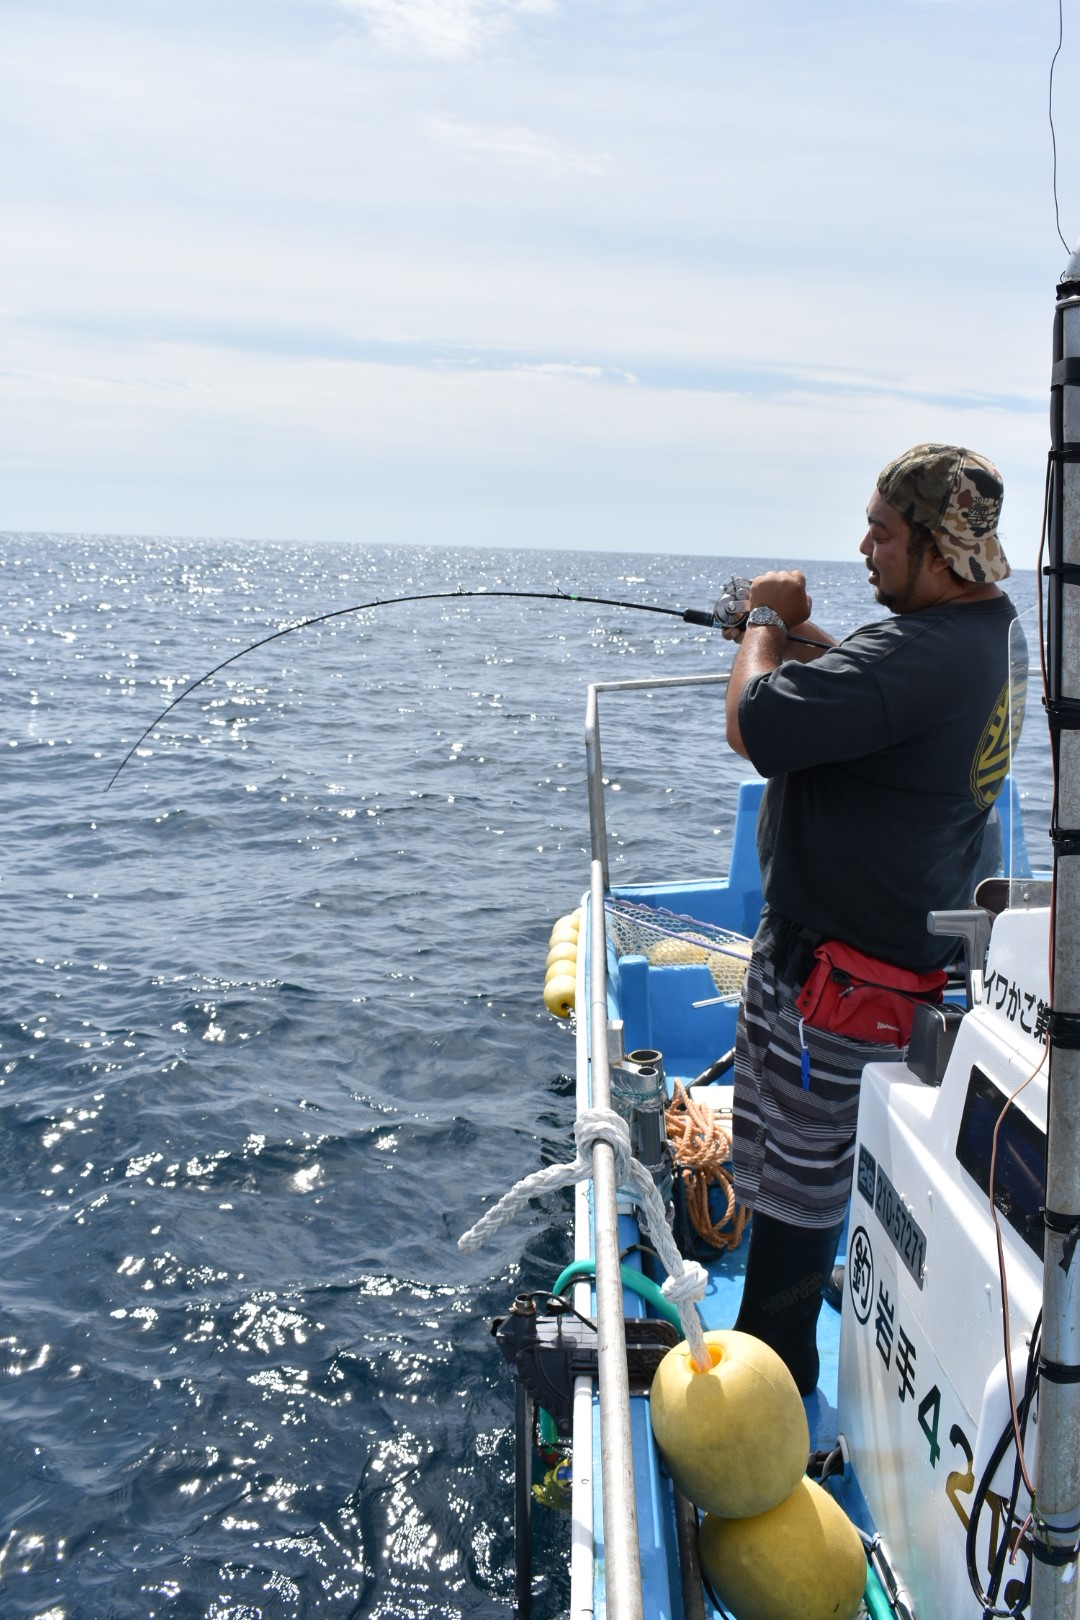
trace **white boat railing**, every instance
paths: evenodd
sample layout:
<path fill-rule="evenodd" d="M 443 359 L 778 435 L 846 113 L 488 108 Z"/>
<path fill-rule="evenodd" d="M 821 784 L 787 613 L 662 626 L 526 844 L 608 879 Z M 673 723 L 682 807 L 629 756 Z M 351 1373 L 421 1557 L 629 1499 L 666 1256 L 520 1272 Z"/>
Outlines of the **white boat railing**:
<path fill-rule="evenodd" d="M 594 1237 L 602 1485 L 607 1609 L 613 1620 L 643 1620 L 637 1512 L 630 1422 L 629 1393 L 617 1220 L 617 1188 L 613 1148 L 600 1141 L 593 1147 Z M 606 938 L 604 908 L 604 889 L 600 861 L 591 863 L 590 898 L 590 1038 L 591 1104 L 594 1109 L 610 1107 L 610 1076 L 607 1034 Z"/>
<path fill-rule="evenodd" d="M 703 675 L 634 679 L 592 683 L 587 690 L 585 737 L 587 780 L 592 860 L 600 862 L 604 892 L 610 887 L 603 775 L 600 737 L 598 696 L 602 692 L 652 691 L 678 687 L 713 685 L 727 685 L 728 671 Z"/>
<path fill-rule="evenodd" d="M 642 1593 L 618 1231 L 617 1192 L 613 1149 L 602 1141 L 593 1148 L 593 1214 L 606 1603 L 609 1620 L 643 1620 Z M 591 1081 L 589 1103 L 592 1108 L 610 1108 L 610 1057 L 608 1041 L 605 895 L 609 887 L 606 822 L 599 725 L 598 693 L 652 690 L 681 686 L 726 684 L 727 673 L 593 683 L 588 688 L 586 718 L 586 751 L 591 847 L 589 926 L 589 1058 Z M 582 1612 L 592 1612 L 592 1594 L 581 1595 Z M 575 1426 L 575 1457 L 586 1441 Z"/>

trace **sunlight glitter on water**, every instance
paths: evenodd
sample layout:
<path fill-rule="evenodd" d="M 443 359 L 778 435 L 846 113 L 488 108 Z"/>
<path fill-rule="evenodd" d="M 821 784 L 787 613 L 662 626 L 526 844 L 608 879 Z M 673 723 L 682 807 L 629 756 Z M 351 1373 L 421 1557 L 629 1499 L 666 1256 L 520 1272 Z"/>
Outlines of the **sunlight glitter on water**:
<path fill-rule="evenodd" d="M 0 696 L 5 749 L 7 987 L 0 1022 L 0 1176 L 9 1236 L 0 1295 L 0 1492 L 12 1531 L 3 1558 L 4 1597 L 28 1615 L 98 1620 L 104 1590 L 114 1620 L 307 1620 L 311 1616 L 478 1620 L 512 1604 L 512 1390 L 487 1329 L 520 1289 L 549 1286 L 569 1255 L 563 1207 L 535 1208 L 477 1257 L 459 1256 L 455 1239 L 508 1185 L 541 1163 L 572 1156 L 572 1042 L 544 1013 L 539 992 L 551 920 L 576 904 L 587 879 L 588 826 L 580 739 L 588 678 L 715 668 L 726 654 L 712 638 L 562 604 L 541 607 L 465 598 L 315 626 L 250 657 L 183 700 L 104 795 L 104 782 L 143 727 L 200 672 L 302 612 L 459 580 L 545 587 L 559 569 L 579 586 L 662 601 L 711 602 L 731 562 L 635 558 L 632 587 L 609 558 L 241 546 L 233 554 L 164 542 L 50 541 L 10 545 L 0 584 Z M 614 711 L 604 744 L 621 803 L 611 852 L 630 875 L 723 862 L 740 768 L 700 754 L 715 717 L 681 701 Z M 548 1516 L 539 1531 L 536 1620 L 553 1620 L 565 1605 L 564 1521 Z M 838 567 L 828 582 L 838 620 L 868 617 L 859 574 Z"/>

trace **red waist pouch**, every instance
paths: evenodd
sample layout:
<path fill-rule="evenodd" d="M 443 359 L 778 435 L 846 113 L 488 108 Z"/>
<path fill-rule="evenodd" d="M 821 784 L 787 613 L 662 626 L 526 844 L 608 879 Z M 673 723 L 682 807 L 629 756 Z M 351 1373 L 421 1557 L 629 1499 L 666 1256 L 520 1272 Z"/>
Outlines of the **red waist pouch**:
<path fill-rule="evenodd" d="M 903 1047 L 908 1044 L 916 1005 L 920 1002 L 941 1003 L 948 974 L 938 969 L 920 973 L 906 970 L 867 955 L 839 941 L 826 940 L 814 950 L 815 964 L 794 1003 L 807 1024 L 848 1038 Z"/>

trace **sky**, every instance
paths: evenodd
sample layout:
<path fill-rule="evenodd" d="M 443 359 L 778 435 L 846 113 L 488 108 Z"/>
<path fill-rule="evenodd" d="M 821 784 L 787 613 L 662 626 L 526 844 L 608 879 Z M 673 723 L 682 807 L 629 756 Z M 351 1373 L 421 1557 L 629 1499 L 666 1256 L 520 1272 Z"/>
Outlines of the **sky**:
<path fill-rule="evenodd" d="M 0 530 L 853 559 L 878 470 L 909 444 L 932 438 L 968 444 L 995 459 L 1007 484 L 1002 533 L 1015 566 L 1034 566 L 1042 506 L 1054 288 L 1068 257 L 1056 229 L 1047 87 L 1058 34 L 1058 0 L 91 0 L 2 0 L 0 49 Z M 1070 246 L 1080 240 L 1080 2 L 1067 0 L 1054 84 L 1061 228 Z"/>

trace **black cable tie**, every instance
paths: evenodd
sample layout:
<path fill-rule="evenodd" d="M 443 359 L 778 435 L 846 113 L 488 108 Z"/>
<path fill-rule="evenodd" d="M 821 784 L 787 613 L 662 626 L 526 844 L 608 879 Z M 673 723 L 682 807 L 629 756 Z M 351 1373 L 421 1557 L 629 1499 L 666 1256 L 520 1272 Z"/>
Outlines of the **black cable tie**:
<path fill-rule="evenodd" d="M 1061 446 L 1050 450 L 1047 455 L 1051 463 L 1071 463 L 1080 462 L 1080 443 L 1068 442 Z"/>
<path fill-rule="evenodd" d="M 1080 1554 L 1080 1542 L 1070 1547 L 1050 1547 L 1034 1536 L 1030 1545 L 1030 1554 L 1037 1561 L 1048 1566 L 1062 1567 L 1075 1562 Z M 1073 1533 L 1077 1527 L 1068 1527 Z"/>
<path fill-rule="evenodd" d="M 1065 1237 L 1060 1267 L 1065 1273 L 1069 1271 L 1078 1241 L 1080 1241 L 1080 1215 L 1055 1212 L 1044 1207 L 1041 1211 L 1044 1227 L 1053 1234 Z M 1073 1022 L 1080 1023 L 1080 1019 Z"/>
<path fill-rule="evenodd" d="M 1048 835 L 1055 849 L 1055 853 L 1064 856 L 1074 855 L 1080 850 L 1080 830 L 1074 829 L 1051 828 Z"/>
<path fill-rule="evenodd" d="M 1047 578 L 1054 577 L 1061 579 L 1066 583 L 1073 584 L 1080 583 L 1080 565 L 1072 563 L 1062 563 L 1047 563 L 1042 570 L 1043 576 Z"/>
<path fill-rule="evenodd" d="M 1080 357 L 1070 356 L 1062 359 L 1055 364 L 1052 369 L 1051 388 L 1080 384 Z"/>
<path fill-rule="evenodd" d="M 1080 1364 L 1066 1364 L 1050 1361 L 1040 1356 L 1038 1367 L 1038 1376 L 1050 1382 L 1061 1385 L 1068 1385 L 1080 1383 Z"/>
<path fill-rule="evenodd" d="M 1052 1045 L 1064 1050 L 1080 1050 L 1080 1014 L 1051 1010 L 1048 1025 Z"/>
<path fill-rule="evenodd" d="M 1049 727 L 1052 732 L 1066 730 L 1080 730 L 1080 701 L 1073 699 L 1045 699 L 1044 703 Z"/>

